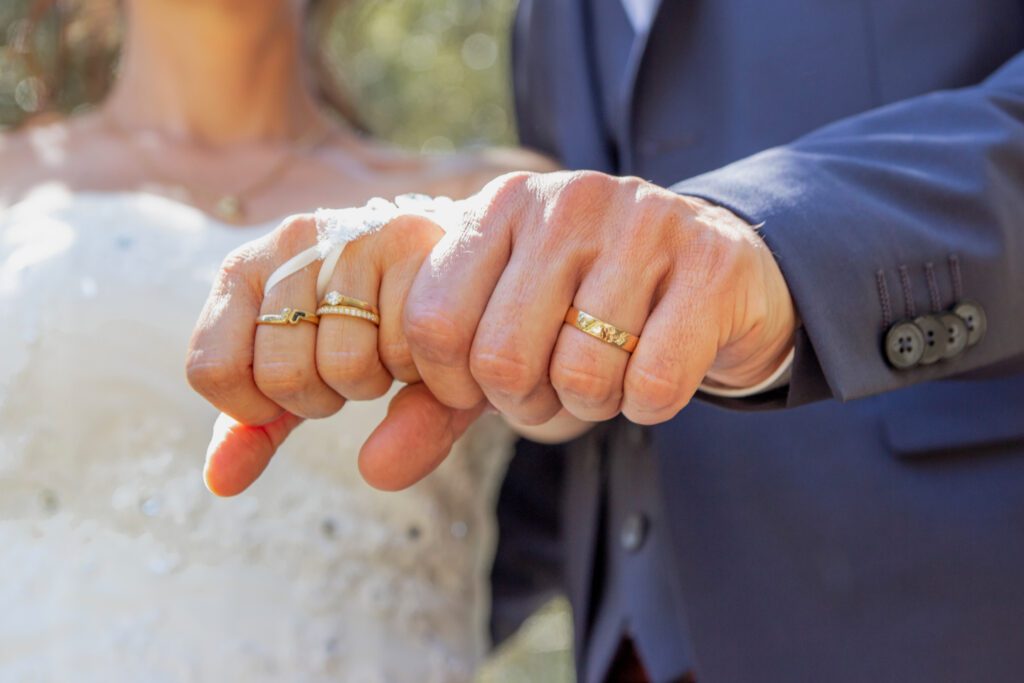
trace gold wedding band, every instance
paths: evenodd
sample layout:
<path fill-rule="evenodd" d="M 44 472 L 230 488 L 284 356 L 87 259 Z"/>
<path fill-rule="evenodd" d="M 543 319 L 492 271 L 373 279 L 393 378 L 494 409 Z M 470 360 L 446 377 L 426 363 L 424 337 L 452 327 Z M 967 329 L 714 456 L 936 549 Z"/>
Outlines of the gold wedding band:
<path fill-rule="evenodd" d="M 316 312 L 318 316 L 343 316 L 366 320 L 379 327 L 380 321 L 380 316 L 375 312 L 353 306 L 333 305 L 323 305 L 318 308 Z"/>
<path fill-rule="evenodd" d="M 616 327 L 576 308 L 575 306 L 571 306 L 565 316 L 565 322 L 585 333 L 599 340 L 619 348 L 629 353 L 634 351 L 639 341 L 639 337 Z"/>
<path fill-rule="evenodd" d="M 332 306 L 335 307 L 351 307 L 363 310 L 371 313 L 379 317 L 379 311 L 376 306 L 368 302 L 348 296 L 342 294 L 336 290 L 332 290 L 326 294 L 325 299 L 319 303 L 318 307 Z"/>
<path fill-rule="evenodd" d="M 317 325 L 320 317 L 307 311 L 299 309 L 284 308 L 280 314 L 264 314 L 259 316 L 256 321 L 257 325 L 263 324 L 268 325 L 296 325 L 301 322 L 308 322 Z"/>

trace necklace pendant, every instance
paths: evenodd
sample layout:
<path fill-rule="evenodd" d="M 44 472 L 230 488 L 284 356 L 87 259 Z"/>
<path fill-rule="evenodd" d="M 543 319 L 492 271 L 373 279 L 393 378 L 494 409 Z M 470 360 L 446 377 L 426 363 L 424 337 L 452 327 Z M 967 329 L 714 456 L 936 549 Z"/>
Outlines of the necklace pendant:
<path fill-rule="evenodd" d="M 244 211 L 241 199 L 237 196 L 233 195 L 224 195 L 216 203 L 215 210 L 219 217 L 225 220 L 233 223 L 240 222 L 244 217 Z"/>

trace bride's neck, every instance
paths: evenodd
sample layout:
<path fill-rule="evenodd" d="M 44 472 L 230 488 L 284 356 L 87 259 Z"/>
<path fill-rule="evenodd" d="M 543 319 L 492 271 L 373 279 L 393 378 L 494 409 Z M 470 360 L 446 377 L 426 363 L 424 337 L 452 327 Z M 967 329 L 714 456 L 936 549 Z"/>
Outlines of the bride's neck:
<path fill-rule="evenodd" d="M 302 72 L 300 25 L 292 2 L 146 0 L 127 3 L 127 37 L 118 79 L 104 107 L 122 128 L 156 130 L 169 137 L 213 146 L 291 140 L 305 132 L 321 118 Z"/>

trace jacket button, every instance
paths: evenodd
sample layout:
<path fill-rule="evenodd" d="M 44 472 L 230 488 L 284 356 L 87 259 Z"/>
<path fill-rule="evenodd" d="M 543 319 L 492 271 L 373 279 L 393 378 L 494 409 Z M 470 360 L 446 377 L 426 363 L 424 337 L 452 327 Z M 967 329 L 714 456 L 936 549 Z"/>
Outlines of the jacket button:
<path fill-rule="evenodd" d="M 968 331 L 967 344 L 968 347 L 976 345 L 982 339 L 986 332 L 987 328 L 987 317 L 985 312 L 981 305 L 970 301 L 966 301 L 957 304 L 952 311 L 965 322 Z"/>
<path fill-rule="evenodd" d="M 635 512 L 627 516 L 622 525 L 620 532 L 620 544 L 623 550 L 630 552 L 636 552 L 641 548 L 647 536 L 648 524 L 647 518 L 643 513 Z"/>
<path fill-rule="evenodd" d="M 942 359 L 946 348 L 944 340 L 946 333 L 946 328 L 940 320 L 933 315 L 915 317 L 914 324 L 922 331 L 924 343 L 923 352 L 919 361 L 919 365 L 930 365 Z"/>
<path fill-rule="evenodd" d="M 955 314 L 949 313 L 941 315 L 939 319 L 945 327 L 946 331 L 945 336 L 945 350 L 942 358 L 950 359 L 960 354 L 967 346 L 969 333 L 965 321 Z"/>
<path fill-rule="evenodd" d="M 911 321 L 903 321 L 893 325 L 889 330 L 885 339 L 885 348 L 886 356 L 891 365 L 899 369 L 907 369 L 916 366 L 924 354 L 925 342 L 924 335 L 921 329 Z"/>

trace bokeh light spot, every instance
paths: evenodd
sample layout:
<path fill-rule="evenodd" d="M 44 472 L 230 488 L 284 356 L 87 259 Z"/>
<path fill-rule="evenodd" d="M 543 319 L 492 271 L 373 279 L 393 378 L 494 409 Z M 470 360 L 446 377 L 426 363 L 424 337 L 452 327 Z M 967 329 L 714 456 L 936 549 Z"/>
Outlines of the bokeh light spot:
<path fill-rule="evenodd" d="M 467 67 L 476 70 L 484 70 L 493 66 L 497 60 L 498 52 L 497 43 L 492 36 L 478 32 L 467 37 L 463 43 L 461 53 L 462 58 Z"/>

